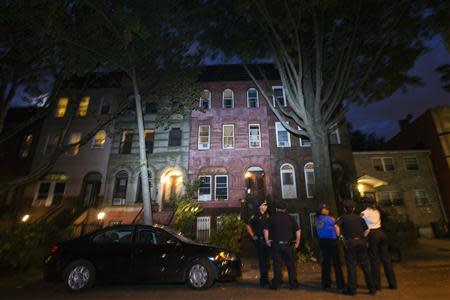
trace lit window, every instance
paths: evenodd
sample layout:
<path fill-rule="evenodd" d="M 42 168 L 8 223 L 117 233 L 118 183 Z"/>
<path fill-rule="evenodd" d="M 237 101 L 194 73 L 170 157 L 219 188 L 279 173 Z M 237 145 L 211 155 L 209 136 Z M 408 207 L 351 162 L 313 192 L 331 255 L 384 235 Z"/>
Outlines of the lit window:
<path fill-rule="evenodd" d="M 290 140 L 290 136 L 288 132 L 284 126 L 279 122 L 276 122 L 275 125 L 276 133 L 277 147 L 290 147 L 291 145 Z"/>
<path fill-rule="evenodd" d="M 80 101 L 78 109 L 78 115 L 79 117 L 83 117 L 87 115 L 88 108 L 90 100 L 90 97 L 88 96 L 84 96 Z"/>
<path fill-rule="evenodd" d="M 197 224 L 196 237 L 198 241 L 200 241 L 205 242 L 209 240 L 210 234 L 210 217 L 208 216 L 203 216 L 201 217 L 197 217 Z"/>
<path fill-rule="evenodd" d="M 249 147 L 252 148 L 257 148 L 261 147 L 261 143 L 260 126 L 259 124 L 249 124 Z"/>
<path fill-rule="evenodd" d="M 287 106 L 283 87 L 281 86 L 274 86 L 273 88 L 272 86 L 273 94 L 273 105 L 276 106 L 279 104 L 283 105 L 281 106 Z"/>
<path fill-rule="evenodd" d="M 101 130 L 97 132 L 94 138 L 92 147 L 95 148 L 103 148 L 106 140 L 106 132 L 105 130 Z"/>
<path fill-rule="evenodd" d="M 63 97 L 59 99 L 57 105 L 55 112 L 55 117 L 58 118 L 63 118 L 66 112 L 68 104 L 69 98 L 65 97 Z"/>
<path fill-rule="evenodd" d="M 431 202 L 425 190 L 414 190 L 413 192 L 415 200 L 417 206 L 431 206 Z"/>
<path fill-rule="evenodd" d="M 70 137 L 69 138 L 68 145 L 77 144 L 72 146 L 67 151 L 67 155 L 76 155 L 79 153 L 80 145 L 79 143 L 81 139 L 81 133 L 71 133 Z"/>
<path fill-rule="evenodd" d="M 19 152 L 19 157 L 24 158 L 28 157 L 30 153 L 32 141 L 33 141 L 33 135 L 30 133 L 26 135 L 25 136 L 22 142 Z"/>
<path fill-rule="evenodd" d="M 227 89 L 223 91 L 223 108 L 233 108 L 234 106 L 234 94 L 232 90 L 228 89 Z"/>
<path fill-rule="evenodd" d="M 405 161 L 405 165 L 407 170 L 415 171 L 419 170 L 418 162 L 416 157 L 407 157 L 403 160 Z"/>
<path fill-rule="evenodd" d="M 121 140 L 119 150 L 119 154 L 131 154 L 133 135 L 133 131 L 131 130 L 124 130 L 123 132 L 122 130 Z"/>
<path fill-rule="evenodd" d="M 293 199 L 297 198 L 296 184 L 295 177 L 294 167 L 292 165 L 288 164 L 283 164 L 280 168 L 281 185 L 282 189 L 282 198 L 285 199 Z"/>
<path fill-rule="evenodd" d="M 211 93 L 210 91 L 205 89 L 202 94 L 199 100 L 199 107 L 203 109 L 210 109 L 211 107 Z"/>
<path fill-rule="evenodd" d="M 218 200 L 227 200 L 228 198 L 228 176 L 226 175 L 216 175 L 215 178 L 215 193 L 216 197 L 214 197 Z"/>
<path fill-rule="evenodd" d="M 230 124 L 228 125 L 223 125 L 223 148 L 226 149 L 233 149 L 234 147 L 234 125 Z"/>
<path fill-rule="evenodd" d="M 198 201 L 207 201 L 211 200 L 211 176 L 199 176 L 200 185 L 198 191 Z"/>
<path fill-rule="evenodd" d="M 259 107 L 259 103 L 258 94 L 257 90 L 254 88 L 250 88 L 247 92 L 247 107 L 250 108 L 255 108 Z"/>
<path fill-rule="evenodd" d="M 304 172 L 306 189 L 307 197 L 309 198 L 314 198 L 315 182 L 314 165 L 311 161 L 310 163 L 305 164 L 304 168 Z"/>
<path fill-rule="evenodd" d="M 201 125 L 200 127 L 199 125 L 198 142 L 198 149 L 201 150 L 206 150 L 210 148 L 210 126 L 208 125 Z"/>

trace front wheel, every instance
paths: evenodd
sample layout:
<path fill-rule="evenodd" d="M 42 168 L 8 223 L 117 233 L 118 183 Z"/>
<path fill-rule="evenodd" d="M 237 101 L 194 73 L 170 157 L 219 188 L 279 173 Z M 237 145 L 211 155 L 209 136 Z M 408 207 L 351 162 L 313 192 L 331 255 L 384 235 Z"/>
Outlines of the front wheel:
<path fill-rule="evenodd" d="M 194 289 L 199 290 L 207 289 L 213 285 L 215 279 L 214 276 L 213 265 L 212 267 L 211 263 L 205 260 L 200 260 L 191 264 L 187 271 L 187 275 L 186 282 L 188 286 Z"/>
<path fill-rule="evenodd" d="M 65 269 L 64 274 L 64 281 L 67 289 L 71 291 L 80 291 L 87 288 L 91 287 L 93 285 L 95 278 L 95 269 L 92 264 L 88 261 L 84 260 L 78 260 L 73 262 Z"/>

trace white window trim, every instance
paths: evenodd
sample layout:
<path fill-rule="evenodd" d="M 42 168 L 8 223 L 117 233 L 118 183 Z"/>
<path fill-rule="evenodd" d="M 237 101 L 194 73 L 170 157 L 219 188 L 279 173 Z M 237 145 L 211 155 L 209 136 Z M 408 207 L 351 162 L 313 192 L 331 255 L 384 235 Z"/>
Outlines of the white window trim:
<path fill-rule="evenodd" d="M 199 179 L 203 177 L 209 177 L 210 193 L 208 194 L 203 195 L 201 199 L 200 197 L 200 186 L 197 192 L 198 197 L 198 201 L 211 201 L 212 199 L 212 176 L 210 175 L 201 175 L 197 177 Z"/>
<path fill-rule="evenodd" d="M 219 200 L 217 197 L 217 177 L 226 177 L 226 181 L 227 197 L 224 199 L 220 199 L 220 200 L 227 201 L 229 198 L 229 184 L 228 175 L 215 175 L 214 178 L 214 196 L 215 200 Z"/>
<path fill-rule="evenodd" d="M 230 90 L 231 92 L 232 98 L 231 96 L 232 104 L 231 108 L 234 108 L 235 106 L 235 102 L 234 91 L 230 89 L 226 88 L 228 89 L 225 89 L 222 93 L 222 108 L 225 108 L 224 102 L 225 100 L 225 96 L 224 98 L 225 91 Z"/>
<path fill-rule="evenodd" d="M 261 148 L 262 144 L 261 137 L 261 128 L 260 124 L 254 123 L 250 124 L 248 124 L 248 134 L 249 148 Z M 250 134 L 250 127 L 252 126 L 257 126 L 259 134 L 258 133 L 259 141 L 259 146 L 253 146 L 251 145 Z"/>
<path fill-rule="evenodd" d="M 199 238 L 199 223 L 202 223 L 207 224 L 208 234 L 208 239 L 210 238 L 211 230 L 211 217 L 209 216 L 198 216 L 196 222 L 197 227 L 196 230 L 196 235 L 197 241 Z M 199 222 L 199 220 L 204 220 L 207 222 Z"/>
<path fill-rule="evenodd" d="M 283 86 L 272 86 L 272 94 L 273 94 L 272 98 L 273 102 L 273 106 L 276 107 L 277 104 L 275 99 L 274 90 L 279 88 L 282 89 L 283 94 L 284 104 L 283 106 L 286 107 L 287 105 L 287 101 L 285 93 L 284 88 Z"/>
<path fill-rule="evenodd" d="M 275 122 L 276 139 L 278 149 L 279 148 L 286 148 L 291 147 L 291 143 L 290 134 L 289 132 L 284 126 L 281 122 Z M 279 138 L 278 133 L 277 124 L 279 124 L 286 130 L 288 138 L 288 145 L 284 146 L 280 146 L 279 142 Z"/>
<path fill-rule="evenodd" d="M 335 145 L 337 145 L 341 144 L 341 140 L 340 135 L 339 128 L 337 128 L 331 132 L 330 135 L 330 136 L 334 133 L 336 134 L 337 140 L 337 144 Z"/>
<path fill-rule="evenodd" d="M 209 91 L 209 95 L 208 99 L 204 99 L 200 97 L 199 102 L 199 107 L 202 108 L 203 108 L 203 101 L 208 101 L 208 107 L 205 109 L 211 109 L 211 91 L 207 89 L 204 89 L 203 93 L 204 92 Z"/>
<path fill-rule="evenodd" d="M 257 89 L 255 88 L 249 88 L 247 91 L 247 108 L 258 108 L 260 107 L 259 98 L 259 94 Z M 250 107 L 249 100 L 249 91 L 250 91 L 253 90 L 256 92 L 256 107 Z"/>
<path fill-rule="evenodd" d="M 225 149 L 234 149 L 235 147 L 235 125 L 233 124 L 223 124 L 222 127 L 222 148 Z M 225 143 L 224 128 L 226 126 L 232 126 L 233 128 L 233 146 L 231 147 L 225 147 Z"/>
<path fill-rule="evenodd" d="M 208 150 L 210 149 L 211 139 L 211 130 L 210 125 L 199 125 L 198 130 L 198 150 Z M 201 147 L 202 143 L 200 143 L 200 128 L 203 127 L 207 127 L 208 129 L 208 140 L 207 147 Z"/>
<path fill-rule="evenodd" d="M 314 163 L 312 162 L 307 162 L 304 167 L 303 169 L 304 169 L 305 186 L 307 197 L 308 198 L 314 198 L 314 195 L 311 195 L 311 192 L 308 187 L 308 180 L 307 173 L 313 173 L 315 180 L 315 172 L 313 167 L 312 172 L 310 169 L 306 169 L 305 166 L 310 163 Z M 314 164 L 313 165 L 314 167 Z"/>
<path fill-rule="evenodd" d="M 288 163 L 285 163 L 280 166 L 280 178 L 282 197 L 284 199 L 293 199 L 297 198 L 297 191 L 296 180 L 295 169 L 293 165 Z M 283 173 L 292 173 L 293 179 L 294 193 L 294 197 L 287 198 L 287 195 L 285 195 L 285 191 L 283 187 L 284 187 L 283 180 Z M 285 166 L 289 166 L 291 168 L 290 171 L 283 170 L 284 165 Z"/>
<path fill-rule="evenodd" d="M 384 169 L 379 172 L 394 172 L 396 169 L 396 165 L 395 161 L 393 157 L 372 157 L 371 159 L 372 163 L 372 167 L 375 171 L 379 171 L 375 169 L 374 159 L 379 159 L 381 160 L 382 168 Z M 385 159 L 391 159 L 393 164 L 394 168 L 393 170 L 387 170 L 386 168 Z"/>

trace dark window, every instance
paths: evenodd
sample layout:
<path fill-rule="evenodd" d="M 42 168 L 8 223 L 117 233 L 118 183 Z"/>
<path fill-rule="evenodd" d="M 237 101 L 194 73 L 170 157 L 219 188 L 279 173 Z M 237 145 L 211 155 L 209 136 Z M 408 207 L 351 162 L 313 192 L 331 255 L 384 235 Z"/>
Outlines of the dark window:
<path fill-rule="evenodd" d="M 63 199 L 65 188 L 65 182 L 56 182 L 55 185 L 53 195 L 53 199 L 52 203 L 53 205 L 57 205 L 61 204 Z"/>
<path fill-rule="evenodd" d="M 104 99 L 102 99 L 101 107 L 100 112 L 101 115 L 104 115 L 109 114 L 110 110 L 110 105 L 109 101 L 108 101 Z"/>
<path fill-rule="evenodd" d="M 169 137 L 169 142 L 168 146 L 171 147 L 181 146 L 182 134 L 182 132 L 180 128 L 173 128 L 170 130 Z"/>
<path fill-rule="evenodd" d="M 121 154 L 130 154 L 131 152 L 133 135 L 133 131 L 129 130 L 124 130 L 122 133 L 119 152 Z"/>
<path fill-rule="evenodd" d="M 227 200 L 228 198 L 228 177 L 225 175 L 219 175 L 215 177 L 216 183 L 215 189 L 216 195 L 216 199 L 223 200 Z"/>
<path fill-rule="evenodd" d="M 50 182 L 41 182 L 39 186 L 38 196 L 37 199 L 39 200 L 43 200 L 47 199 L 49 192 L 50 186 Z"/>
<path fill-rule="evenodd" d="M 146 102 L 145 105 L 145 113 L 148 114 L 154 114 L 158 112 L 158 107 L 156 103 L 148 102 Z"/>
<path fill-rule="evenodd" d="M 143 202 L 142 187 L 142 182 L 141 175 L 139 175 L 138 182 L 138 187 L 136 197 L 136 201 L 137 203 L 141 203 Z M 151 197 L 151 186 L 152 188 L 151 179 L 151 174 L 152 173 L 148 172 L 148 182 L 150 193 L 150 199 Z"/>
<path fill-rule="evenodd" d="M 132 242 L 133 236 L 133 229 L 131 228 L 115 228 L 117 229 L 112 229 L 101 233 L 96 235 L 92 240 L 94 243 L 103 244 L 111 244 L 115 243 L 122 244 L 128 244 Z"/>
<path fill-rule="evenodd" d="M 418 162 L 417 161 L 416 157 L 408 157 L 404 159 L 405 161 L 406 169 L 408 170 L 415 171 L 419 170 Z"/>
<path fill-rule="evenodd" d="M 154 130 L 147 129 L 149 130 L 145 130 L 145 140 L 146 152 L 149 153 L 153 153 L 154 143 L 154 134 L 155 136 Z"/>
<path fill-rule="evenodd" d="M 113 205 L 124 205 L 125 203 L 126 195 L 128 180 L 128 173 L 125 171 L 119 171 L 116 176 L 114 189 L 113 200 Z"/>

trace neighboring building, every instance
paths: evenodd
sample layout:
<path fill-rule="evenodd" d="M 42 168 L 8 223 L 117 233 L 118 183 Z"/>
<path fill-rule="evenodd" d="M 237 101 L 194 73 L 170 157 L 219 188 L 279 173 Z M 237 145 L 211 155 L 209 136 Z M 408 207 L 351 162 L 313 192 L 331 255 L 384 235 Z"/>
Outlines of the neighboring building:
<path fill-rule="evenodd" d="M 315 183 L 314 166 L 311 149 L 311 143 L 309 139 L 304 136 L 300 137 L 288 132 L 271 111 L 269 121 L 270 151 L 271 157 L 272 179 L 272 193 L 275 200 L 284 200 L 288 205 L 288 210 L 291 214 L 300 224 L 304 228 L 310 228 L 304 233 L 312 235 L 314 231 L 311 227 L 320 199 L 314 198 Z M 345 123 L 340 126 L 335 128 L 330 135 L 330 154 L 332 162 L 335 191 L 338 202 L 342 202 L 346 198 L 350 197 L 351 186 L 355 179 L 355 172 L 350 142 Z M 281 89 L 280 95 L 283 95 L 281 87 L 274 86 L 273 89 Z M 330 212 L 335 215 L 339 212 Z M 284 99 L 282 102 L 286 103 Z"/>
<path fill-rule="evenodd" d="M 358 179 L 357 180 L 357 187 L 360 195 L 376 199 L 382 210 L 387 212 L 394 217 L 405 217 L 412 221 L 419 228 L 419 232 L 423 235 L 432 235 L 431 223 L 444 220 L 443 208 L 436 180 L 430 158 L 430 151 L 426 150 L 401 150 L 397 151 L 379 151 L 353 152 Z"/>
<path fill-rule="evenodd" d="M 152 202 L 153 218 L 156 223 L 166 223 L 170 217 L 173 210 L 171 198 L 182 193 L 187 179 L 189 148 L 190 126 L 189 122 L 190 116 L 173 115 L 170 119 L 168 125 L 156 128 L 157 111 L 163 108 L 143 98 L 143 110 L 146 148 L 147 153 L 150 194 Z M 105 200 L 102 205 L 106 215 L 104 220 L 105 224 L 129 223 L 142 217 L 142 192 L 140 180 L 139 151 L 138 133 L 135 109 L 130 109 L 115 121 L 111 153 L 108 167 L 107 188 Z M 125 95 L 132 99 L 132 90 L 124 88 L 130 92 Z"/>
<path fill-rule="evenodd" d="M 211 66 L 204 69 L 201 79 L 205 89 L 198 104 L 203 110 L 193 110 L 191 116 L 191 127 L 189 161 L 189 180 L 201 180 L 201 185 L 198 192 L 197 199 L 204 209 L 197 223 L 197 237 L 201 240 L 207 239 L 211 231 L 221 220 L 217 218 L 220 214 L 234 212 L 239 213 L 244 200 L 252 205 L 254 200 L 264 198 L 267 194 L 271 194 L 271 177 L 270 152 L 267 108 L 264 100 L 240 64 L 227 66 Z"/>
<path fill-rule="evenodd" d="M 442 106 L 428 110 L 412 122 L 408 118 L 400 122 L 401 131 L 388 142 L 394 149 L 430 149 L 430 157 L 439 187 L 441 198 L 445 208 L 447 219 L 450 215 L 450 106 Z"/>
<path fill-rule="evenodd" d="M 28 126 L 24 126 L 24 128 L 6 140 L 0 143 L 0 184 L 8 182 L 26 175 L 30 172 L 33 159 L 40 136 L 42 123 L 42 119 L 36 117 L 40 112 L 38 109 L 25 107 L 23 108 L 11 108 L 8 112 L 5 122 L 4 131 L 5 135 L 23 125 L 32 118 L 37 118 L 33 123 Z M 0 207 L 6 207 L 15 206 L 16 208 L 20 206 L 19 202 L 23 195 L 23 189 L 15 189 L 9 191 L 5 194 L 0 196 Z"/>
<path fill-rule="evenodd" d="M 70 148 L 66 153 L 59 156 L 47 174 L 35 182 L 25 187 L 25 198 L 31 207 L 24 212 L 29 213 L 32 220 L 44 217 L 54 216 L 66 209 L 96 207 L 103 199 L 106 189 L 106 172 L 110 154 L 111 142 L 109 135 L 113 130 L 112 123 L 96 133 L 90 141 L 83 145 Z M 110 73 L 100 77 L 94 77 L 83 80 L 77 79 L 66 82 L 64 90 L 60 94 L 55 110 L 43 122 L 42 131 L 38 141 L 36 153 L 33 160 L 31 172 L 37 170 L 50 160 L 58 145 L 76 143 L 97 127 L 99 121 L 106 118 L 115 111 L 120 93 L 121 75 L 117 73 Z M 66 126 L 71 121 L 65 141 L 61 141 L 61 133 Z"/>

